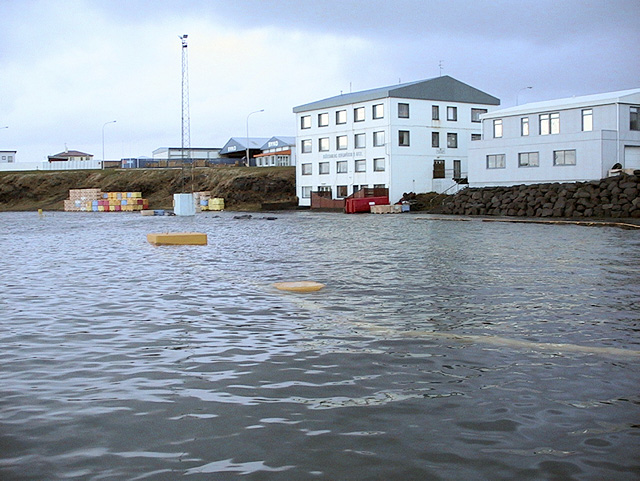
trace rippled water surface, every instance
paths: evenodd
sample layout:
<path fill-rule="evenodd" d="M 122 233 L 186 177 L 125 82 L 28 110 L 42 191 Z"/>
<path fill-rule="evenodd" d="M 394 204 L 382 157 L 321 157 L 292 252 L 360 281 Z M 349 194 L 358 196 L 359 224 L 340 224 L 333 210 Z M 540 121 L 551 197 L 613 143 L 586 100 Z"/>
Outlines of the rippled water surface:
<path fill-rule="evenodd" d="M 232 213 L 202 214 L 192 218 L 139 216 L 134 214 L 0 213 L 0 480 L 176 480 L 242 479 L 263 480 L 632 480 L 640 479 L 640 232 L 605 228 L 424 220 L 414 215 L 350 215 L 299 212 L 278 214 L 276 219 L 235 220 Z M 207 232 L 209 245 L 156 247 L 146 243 L 147 232 L 192 231 Z M 307 294 L 278 292 L 271 283 L 289 280 L 313 280 L 327 284 L 323 291 Z"/>

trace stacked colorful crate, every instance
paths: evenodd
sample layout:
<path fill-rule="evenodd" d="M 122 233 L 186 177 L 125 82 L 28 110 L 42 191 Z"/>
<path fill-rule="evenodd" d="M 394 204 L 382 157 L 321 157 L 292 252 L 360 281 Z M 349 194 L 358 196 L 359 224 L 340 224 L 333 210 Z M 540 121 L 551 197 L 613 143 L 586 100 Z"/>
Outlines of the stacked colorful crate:
<path fill-rule="evenodd" d="M 65 201 L 65 211 L 88 211 L 99 212 L 140 211 L 148 208 L 148 201 L 142 197 L 141 192 L 101 192 L 100 189 L 83 189 L 91 192 L 79 194 L 70 190 L 70 199 Z"/>
<path fill-rule="evenodd" d="M 207 210 L 212 211 L 220 211 L 224 210 L 224 199 L 222 198 L 212 198 L 207 201 L 209 202 L 208 203 Z"/>
<path fill-rule="evenodd" d="M 64 201 L 64 211 L 90 211 L 91 202 L 100 198 L 101 197 L 101 193 L 100 189 L 69 189 L 69 199 Z"/>
<path fill-rule="evenodd" d="M 211 195 L 211 191 L 202 191 L 200 192 L 193 192 L 194 202 L 196 208 L 196 212 L 200 212 L 202 210 L 207 210 L 208 202 Z"/>

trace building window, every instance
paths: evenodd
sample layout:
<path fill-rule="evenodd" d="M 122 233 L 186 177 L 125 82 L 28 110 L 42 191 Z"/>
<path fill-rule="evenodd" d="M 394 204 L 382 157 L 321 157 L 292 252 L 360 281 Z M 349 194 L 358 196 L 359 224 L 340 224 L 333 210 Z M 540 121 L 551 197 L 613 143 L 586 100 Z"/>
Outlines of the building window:
<path fill-rule="evenodd" d="M 496 154 L 492 155 L 487 155 L 487 169 L 492 169 L 505 168 L 506 166 L 505 158 L 505 154 Z"/>
<path fill-rule="evenodd" d="M 457 148 L 458 144 L 457 133 L 447 133 L 447 147 L 450 148 Z"/>
<path fill-rule="evenodd" d="M 472 133 L 471 136 L 471 140 L 473 141 L 482 140 L 482 135 L 480 134 L 476 134 Z"/>
<path fill-rule="evenodd" d="M 521 120 L 520 125 L 521 129 L 521 136 L 528 136 L 529 134 L 529 118 L 524 116 Z"/>
<path fill-rule="evenodd" d="M 375 189 L 385 189 L 387 188 L 385 184 L 374 184 L 373 187 Z"/>
<path fill-rule="evenodd" d="M 560 124 L 559 113 L 548 113 L 546 114 L 540 114 L 539 118 L 540 124 L 540 135 L 559 134 L 560 132 Z"/>
<path fill-rule="evenodd" d="M 301 174 L 304 175 L 311 175 L 312 173 L 312 164 L 310 163 L 303 163 L 305 164 L 301 164 Z"/>
<path fill-rule="evenodd" d="M 336 185 L 337 197 L 338 198 L 343 198 L 348 196 L 348 186 L 344 185 L 338 185 L 337 187 Z"/>
<path fill-rule="evenodd" d="M 348 162 L 346 161 L 338 161 L 337 164 L 337 173 L 347 173 L 348 171 Z"/>
<path fill-rule="evenodd" d="M 362 159 L 358 159 L 360 160 L 355 160 L 355 172 L 366 172 L 366 160 Z"/>
<path fill-rule="evenodd" d="M 593 129 L 593 113 L 592 109 L 585 109 L 583 110 L 582 111 L 582 131 L 592 131 Z"/>
<path fill-rule="evenodd" d="M 339 150 L 346 150 L 348 146 L 348 139 L 347 135 L 343 135 L 341 136 L 337 136 L 336 139 L 336 149 Z"/>
<path fill-rule="evenodd" d="M 324 151 L 329 151 L 329 139 L 328 137 L 326 138 L 319 138 L 319 151 L 323 152 Z"/>
<path fill-rule="evenodd" d="M 311 116 L 307 115 L 301 117 L 301 129 L 307 129 L 311 128 Z"/>
<path fill-rule="evenodd" d="M 434 148 L 439 148 L 440 144 L 439 138 L 440 140 L 439 132 L 432 132 L 432 137 L 431 141 L 433 149 Z"/>
<path fill-rule="evenodd" d="M 365 120 L 365 108 L 363 107 L 357 107 L 359 108 L 354 108 L 354 122 L 360 122 Z"/>
<path fill-rule="evenodd" d="M 320 162 L 319 165 L 319 174 L 326 175 L 324 174 L 329 174 L 330 170 L 330 167 L 329 162 Z"/>
<path fill-rule="evenodd" d="M 347 111 L 345 110 L 338 110 L 340 111 L 336 111 L 336 124 L 346 124 L 347 120 Z"/>
<path fill-rule="evenodd" d="M 311 196 L 312 187 L 310 186 L 302 186 L 301 190 L 302 196 L 302 198 L 310 198 Z"/>
<path fill-rule="evenodd" d="M 354 139 L 355 149 L 361 148 L 365 148 L 366 144 L 366 134 L 362 133 L 358 133 L 360 134 L 355 134 Z"/>
<path fill-rule="evenodd" d="M 554 165 L 558 166 L 559 165 L 576 165 L 576 150 L 561 150 L 559 151 L 554 151 Z"/>
<path fill-rule="evenodd" d="M 435 105 L 433 105 L 432 108 L 432 120 L 439 120 L 439 106 Z"/>
<path fill-rule="evenodd" d="M 447 108 L 447 120 L 450 121 L 457 121 L 457 107 L 449 106 Z"/>
<path fill-rule="evenodd" d="M 382 104 L 377 104 L 372 106 L 372 109 L 373 119 L 382 119 L 384 116 L 384 105 Z"/>
<path fill-rule="evenodd" d="M 630 130 L 636 130 L 634 131 L 640 130 L 640 107 L 637 107 L 634 106 L 630 107 Z"/>
<path fill-rule="evenodd" d="M 375 158 L 377 159 L 373 159 L 374 171 L 375 172 L 380 172 L 385 171 L 385 159 L 383 158 Z"/>
<path fill-rule="evenodd" d="M 375 147 L 384 146 L 385 144 L 385 132 L 383 131 L 373 132 L 373 146 Z"/>
<path fill-rule="evenodd" d="M 329 117 L 328 113 L 322 113 L 318 114 L 318 126 L 321 127 L 325 127 L 329 125 Z"/>
<path fill-rule="evenodd" d="M 405 103 L 399 103 L 398 106 L 398 118 L 409 118 L 409 104 Z"/>
<path fill-rule="evenodd" d="M 304 153 L 311 153 L 312 151 L 312 142 L 309 138 L 309 140 L 302 140 L 301 143 L 301 152 Z"/>
<path fill-rule="evenodd" d="M 518 153 L 518 167 L 539 167 L 539 152 L 530 152 L 528 153 Z"/>
<path fill-rule="evenodd" d="M 493 120 L 493 137 L 496 138 L 501 138 L 503 134 L 503 126 L 502 119 L 497 119 Z"/>
<path fill-rule="evenodd" d="M 473 122 L 477 122 L 477 123 L 481 122 L 480 117 L 480 115 L 487 113 L 487 109 L 483 109 L 473 108 L 471 110 L 471 121 Z"/>
<path fill-rule="evenodd" d="M 401 131 L 403 130 L 399 131 L 399 146 L 409 146 L 410 144 L 410 132 L 408 131 Z"/>

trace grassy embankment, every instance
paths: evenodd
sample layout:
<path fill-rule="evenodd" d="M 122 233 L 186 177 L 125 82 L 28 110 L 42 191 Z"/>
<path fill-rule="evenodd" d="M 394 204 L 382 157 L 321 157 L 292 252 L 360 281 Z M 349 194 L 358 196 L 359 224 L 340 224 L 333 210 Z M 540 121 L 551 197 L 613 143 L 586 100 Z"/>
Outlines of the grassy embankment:
<path fill-rule="evenodd" d="M 69 189 L 98 188 L 105 192 L 141 192 L 143 197 L 149 200 L 150 209 L 172 209 L 174 193 L 197 191 L 211 191 L 213 196 L 224 198 L 226 207 L 231 210 L 260 210 L 262 203 L 295 202 L 295 167 L 257 168 L 223 166 L 211 168 L 196 168 L 192 175 L 191 170 L 173 169 L 115 169 L 76 171 L 0 172 L 0 211 L 63 210 L 63 200 L 67 198 Z"/>

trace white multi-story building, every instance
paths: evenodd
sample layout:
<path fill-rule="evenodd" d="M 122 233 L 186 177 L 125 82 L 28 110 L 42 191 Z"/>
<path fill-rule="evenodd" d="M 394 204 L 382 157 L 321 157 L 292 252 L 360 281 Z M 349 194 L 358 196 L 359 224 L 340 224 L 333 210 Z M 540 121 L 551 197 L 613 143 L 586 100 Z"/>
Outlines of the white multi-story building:
<path fill-rule="evenodd" d="M 471 187 L 598 180 L 607 176 L 612 169 L 623 169 L 631 171 L 640 168 L 640 89 L 630 90 L 526 104 L 506 109 L 493 111 L 482 116 L 483 139 L 472 145 L 469 154 L 469 183 Z"/>
<path fill-rule="evenodd" d="M 499 99 L 448 76 L 437 78 L 337 96 L 296 107 L 297 131 L 296 187 L 300 206 L 310 206 L 312 192 L 323 192 L 335 199 L 343 199 L 362 188 L 388 188 L 390 202 L 397 202 L 405 192 L 442 192 L 452 188 L 467 176 L 467 151 L 472 141 L 481 137 L 480 115 L 500 104 Z"/>

